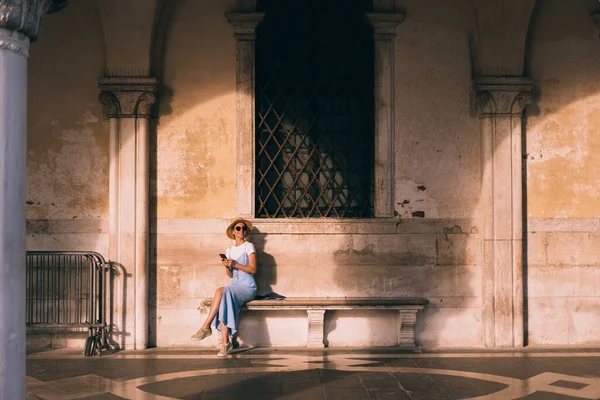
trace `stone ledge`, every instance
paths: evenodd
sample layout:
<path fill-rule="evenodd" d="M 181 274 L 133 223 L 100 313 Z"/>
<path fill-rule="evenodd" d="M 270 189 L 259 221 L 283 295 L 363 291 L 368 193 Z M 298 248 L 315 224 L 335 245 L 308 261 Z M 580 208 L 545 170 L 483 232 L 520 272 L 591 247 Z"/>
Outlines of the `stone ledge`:
<path fill-rule="evenodd" d="M 478 233 L 478 229 L 472 220 L 464 218 L 411 218 L 407 219 L 393 218 L 353 219 L 249 219 L 259 233 L 264 234 L 349 234 L 357 233 L 366 234 L 395 234 L 399 233 L 420 234 L 431 234 L 436 233 L 457 234 Z M 229 223 L 229 219 L 158 219 L 153 232 L 161 234 L 182 234 L 211 233 L 220 234 L 224 232 Z"/>
<path fill-rule="evenodd" d="M 411 218 L 407 219 L 393 218 L 377 218 L 369 219 L 248 219 L 254 224 L 258 234 L 278 235 L 299 234 L 443 234 L 448 236 L 458 234 L 478 234 L 479 230 L 473 220 L 457 218 Z M 97 219 L 27 219 L 27 234 L 97 233 L 108 233 L 109 225 L 108 217 Z M 151 223 L 151 232 L 159 235 L 178 234 L 223 234 L 229 223 L 229 219 L 159 219 Z"/>
<path fill-rule="evenodd" d="M 26 219 L 26 234 L 31 235 L 36 234 L 40 235 L 45 234 L 71 234 L 76 233 L 85 234 L 108 233 L 108 219 L 71 219 L 59 220 L 37 219 Z"/>
<path fill-rule="evenodd" d="M 554 232 L 566 233 L 575 232 L 591 232 L 595 233 L 600 232 L 600 218 L 578 219 L 569 219 L 558 218 L 554 219 L 531 219 L 527 220 L 527 231 L 531 233 Z"/>

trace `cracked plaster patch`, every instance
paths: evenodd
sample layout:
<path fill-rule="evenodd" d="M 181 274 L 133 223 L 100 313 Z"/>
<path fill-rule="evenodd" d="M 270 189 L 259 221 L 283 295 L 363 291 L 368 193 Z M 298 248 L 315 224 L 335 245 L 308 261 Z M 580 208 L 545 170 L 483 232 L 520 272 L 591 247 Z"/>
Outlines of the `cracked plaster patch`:
<path fill-rule="evenodd" d="M 439 218 L 438 206 L 438 202 L 428 195 L 427 188 L 424 184 L 407 180 L 396 180 L 396 199 L 395 210 L 401 218 L 412 218 L 416 217 L 433 218 Z"/>

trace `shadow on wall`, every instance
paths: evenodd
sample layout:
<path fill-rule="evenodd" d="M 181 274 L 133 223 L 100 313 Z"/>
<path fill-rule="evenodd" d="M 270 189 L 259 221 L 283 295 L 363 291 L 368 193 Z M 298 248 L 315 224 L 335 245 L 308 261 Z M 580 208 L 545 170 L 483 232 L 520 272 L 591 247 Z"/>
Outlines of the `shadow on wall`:
<path fill-rule="evenodd" d="M 424 310 L 418 312 L 415 330 L 415 340 L 417 347 L 424 344 L 452 346 L 452 341 L 458 341 L 462 330 L 481 331 L 480 310 L 478 306 L 480 282 L 479 273 L 480 267 L 474 262 L 467 263 L 467 234 L 458 233 L 457 225 L 453 228 L 432 228 L 429 233 L 422 233 L 423 226 L 443 226 L 435 221 L 413 220 L 398 220 L 397 226 L 411 225 L 416 229 L 397 228 L 397 233 L 383 234 L 347 234 L 341 247 L 334 255 L 331 276 L 320 274 L 322 281 L 315 281 L 316 288 L 322 288 L 316 296 L 368 297 L 379 298 L 424 298 L 430 301 Z M 400 314 L 396 311 L 355 311 L 328 311 L 325 316 L 325 341 L 335 346 L 371 346 L 375 345 L 394 346 L 399 345 Z M 473 341 L 478 334 L 471 334 L 463 340 Z M 453 230 L 457 233 L 444 233 Z"/>
<path fill-rule="evenodd" d="M 107 309 L 108 315 L 106 319 L 110 330 L 109 342 L 114 349 L 125 349 L 126 338 L 132 336 L 132 333 L 126 331 L 127 312 L 127 280 L 132 278 L 132 274 L 128 274 L 122 263 L 110 262 L 111 266 L 111 273 L 109 285 L 109 298 L 107 302 Z M 116 308 L 120 312 L 115 312 Z M 117 307 L 119 299 L 121 300 Z"/>
<path fill-rule="evenodd" d="M 248 237 L 248 241 L 254 244 L 257 254 L 257 273 L 255 276 L 257 287 L 257 295 L 264 295 L 273 292 L 273 285 L 277 285 L 277 265 L 274 257 L 265 251 L 265 247 L 267 243 L 268 234 L 261 233 L 259 229 L 254 227 L 250 236 Z M 244 318 L 243 310 L 240 314 L 240 338 L 244 341 L 244 332 L 251 332 L 256 341 L 253 345 L 271 346 L 272 342 L 267 321 L 268 312 L 252 312 L 252 318 Z"/>
<path fill-rule="evenodd" d="M 275 258 L 270 254 L 265 251 L 266 243 L 267 245 L 268 234 L 262 234 L 258 228 L 254 227 L 251 235 L 247 240 L 253 243 L 257 252 L 257 263 L 259 267 L 255 279 L 257 283 L 257 295 L 262 295 L 267 294 L 273 291 L 272 285 L 277 285 L 277 266 Z"/>
<path fill-rule="evenodd" d="M 148 343 L 148 347 L 156 347 L 158 343 L 158 312 L 157 308 L 158 304 L 158 252 L 157 248 L 158 244 L 158 230 L 157 223 L 158 219 L 157 210 L 156 192 L 157 172 L 157 131 L 158 119 L 153 118 L 150 123 L 149 154 L 150 152 L 149 172 L 149 184 L 150 188 L 149 203 L 149 208 L 148 263 Z"/>

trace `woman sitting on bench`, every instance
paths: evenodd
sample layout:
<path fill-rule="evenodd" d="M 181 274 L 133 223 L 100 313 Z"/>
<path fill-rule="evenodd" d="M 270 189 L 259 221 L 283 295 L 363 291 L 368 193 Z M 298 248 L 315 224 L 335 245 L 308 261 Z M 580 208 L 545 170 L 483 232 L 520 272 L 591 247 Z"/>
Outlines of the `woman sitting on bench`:
<path fill-rule="evenodd" d="M 192 340 L 202 340 L 212 334 L 211 325 L 222 332 L 222 346 L 217 355 L 221 357 L 227 356 L 234 347 L 229 335 L 234 336 L 237 330 L 237 321 L 240 308 L 247 302 L 255 298 L 256 292 L 256 285 L 253 275 L 257 272 L 256 252 L 253 244 L 244 240 L 252 229 L 252 224 L 242 218 L 235 218 L 226 230 L 227 237 L 236 241 L 234 245 L 226 249 L 226 253 L 221 255 L 226 274 L 232 279 L 226 287 L 219 287 L 216 291 L 207 317 L 201 328 L 192 336 Z"/>

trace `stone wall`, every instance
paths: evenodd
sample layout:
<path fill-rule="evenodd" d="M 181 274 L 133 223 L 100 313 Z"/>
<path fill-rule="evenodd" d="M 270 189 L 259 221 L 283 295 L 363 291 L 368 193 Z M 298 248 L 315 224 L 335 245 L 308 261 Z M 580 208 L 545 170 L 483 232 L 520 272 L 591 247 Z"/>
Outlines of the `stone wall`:
<path fill-rule="evenodd" d="M 28 80 L 29 87 L 28 106 L 27 200 L 26 215 L 28 220 L 26 249 L 31 250 L 89 250 L 107 254 L 108 244 L 107 228 L 108 208 L 108 127 L 103 119 L 102 108 L 98 100 L 98 91 L 95 84 L 104 62 L 104 44 L 101 24 L 94 6 L 91 1 L 80 1 L 67 8 L 55 18 L 49 19 L 43 27 L 44 33 L 30 52 Z"/>
<path fill-rule="evenodd" d="M 29 90 L 28 102 L 27 207 L 27 219 L 77 220 L 86 219 L 100 219 L 108 217 L 108 142 L 107 126 L 103 119 L 102 108 L 98 100 L 98 91 L 95 83 L 104 64 L 104 44 L 100 22 L 91 1 L 81 1 L 67 8 L 43 26 L 44 33 L 30 52 L 28 80 Z"/>
<path fill-rule="evenodd" d="M 288 296 L 423 296 L 431 302 L 418 319 L 416 341 L 425 346 L 483 346 L 481 182 L 481 158 L 481 134 L 474 98 L 476 16 L 471 1 L 409 0 L 397 5 L 407 17 L 396 29 L 395 66 L 395 217 L 360 221 L 257 221 L 251 240 L 259 250 L 259 292 L 275 291 Z M 201 299 L 212 296 L 216 287 L 228 283 L 217 258 L 230 243 L 223 233 L 236 209 L 236 42 L 224 12 L 235 8 L 235 1 L 217 2 L 207 0 L 174 2 L 161 44 L 126 62 L 137 67 L 153 52 L 151 68 L 161 83 L 157 116 L 152 123 L 150 163 L 150 345 L 192 345 L 188 339 L 205 315 L 196 310 Z M 598 157 L 600 33 L 588 17 L 596 1 L 539 0 L 535 8 L 526 46 L 526 73 L 534 80 L 534 103 L 526 109 L 524 150 L 526 185 L 525 259 L 526 328 L 531 345 L 593 344 L 598 342 L 598 274 L 599 162 Z M 108 44 L 99 12 L 92 0 L 80 0 L 46 22 L 39 42 L 32 48 L 29 73 L 28 148 L 28 250 L 93 250 L 108 256 L 109 129 L 98 101 L 97 79 L 107 64 L 107 47 L 111 47 L 114 61 L 123 49 Z M 351 313 L 341 311 L 326 314 L 326 336 L 331 346 L 397 344 L 397 316 L 395 312 Z M 301 312 L 258 312 L 242 317 L 241 339 L 251 344 L 302 345 L 306 339 L 306 315 Z"/>
<path fill-rule="evenodd" d="M 528 66 L 536 88 L 534 104 L 527 112 L 527 130 L 525 158 L 527 181 L 527 276 L 529 343 L 535 345 L 569 344 L 596 345 L 600 342 L 597 332 L 600 327 L 600 289 L 597 284 L 600 273 L 600 255 L 598 248 L 600 241 L 600 140 L 598 134 L 600 126 L 600 40 L 598 28 L 590 21 L 589 15 L 595 6 L 592 2 L 577 2 L 570 4 L 553 0 L 542 2 L 535 11 L 530 31 Z"/>
<path fill-rule="evenodd" d="M 258 293 L 276 292 L 287 296 L 354 297 L 390 297 L 403 296 L 428 298 L 431 302 L 419 322 L 417 338 L 421 344 L 449 346 L 458 345 L 478 345 L 481 341 L 480 312 L 480 295 L 479 238 L 476 227 L 468 220 L 433 219 L 423 220 L 412 219 L 407 221 L 366 221 L 362 223 L 343 222 L 338 224 L 316 222 L 300 224 L 257 222 L 250 238 L 259 251 Z M 228 221 L 159 220 L 157 247 L 158 274 L 156 327 L 159 344 L 185 344 L 198 327 L 202 317 L 197 310 L 200 299 L 212 296 L 217 286 L 226 284 L 227 278 L 219 264 L 218 255 L 228 243 L 223 234 Z M 329 341 L 333 345 L 388 345 L 396 343 L 397 316 L 396 312 L 378 313 L 375 320 L 370 320 L 369 314 L 359 315 L 351 313 L 338 312 L 327 316 Z M 296 331 L 291 339 L 284 326 L 292 322 L 306 331 L 306 316 L 301 313 L 289 313 L 286 318 L 279 319 L 279 312 L 245 316 L 243 324 L 260 324 L 266 318 L 270 326 L 279 326 L 275 332 L 241 330 L 240 339 L 255 344 L 297 345 L 307 338 Z M 355 320 L 357 330 L 341 329 Z"/>

